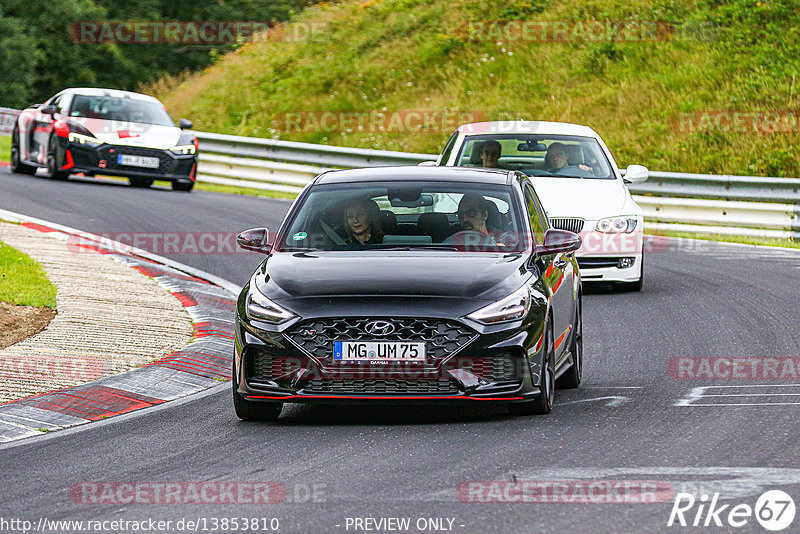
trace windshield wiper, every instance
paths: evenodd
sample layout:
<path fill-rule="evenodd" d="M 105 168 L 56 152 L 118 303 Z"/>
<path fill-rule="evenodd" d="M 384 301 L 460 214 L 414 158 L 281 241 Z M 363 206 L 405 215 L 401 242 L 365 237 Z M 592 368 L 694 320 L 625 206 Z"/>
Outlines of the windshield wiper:
<path fill-rule="evenodd" d="M 456 251 L 460 250 L 455 246 L 439 245 L 433 245 L 429 246 L 423 245 L 403 245 L 405 246 L 385 247 L 375 248 L 374 250 L 408 251 L 415 250 L 440 250 Z"/>

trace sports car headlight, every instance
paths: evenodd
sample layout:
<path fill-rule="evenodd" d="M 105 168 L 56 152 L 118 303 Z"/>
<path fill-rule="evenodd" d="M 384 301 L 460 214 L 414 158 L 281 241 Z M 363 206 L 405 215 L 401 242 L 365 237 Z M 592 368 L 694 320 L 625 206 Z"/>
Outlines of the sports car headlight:
<path fill-rule="evenodd" d="M 179 154 L 188 155 L 196 153 L 196 147 L 192 144 L 187 145 L 183 145 L 175 146 L 169 149 L 172 153 Z"/>
<path fill-rule="evenodd" d="M 510 295 L 498 301 L 476 311 L 466 317 L 484 324 L 491 324 L 522 319 L 526 316 L 531 306 L 531 295 L 527 285 L 520 288 Z"/>
<path fill-rule="evenodd" d="M 71 142 L 77 143 L 82 145 L 86 145 L 94 148 L 103 144 L 103 141 L 93 137 L 73 132 L 69 132 L 67 139 Z"/>
<path fill-rule="evenodd" d="M 621 216 L 619 217 L 603 218 L 598 221 L 595 230 L 604 233 L 631 233 L 637 228 L 637 217 L 633 216 Z"/>
<path fill-rule="evenodd" d="M 283 323 L 295 317 L 295 315 L 267 298 L 253 285 L 251 285 L 246 299 L 246 311 L 248 318 L 266 322 L 275 325 Z"/>

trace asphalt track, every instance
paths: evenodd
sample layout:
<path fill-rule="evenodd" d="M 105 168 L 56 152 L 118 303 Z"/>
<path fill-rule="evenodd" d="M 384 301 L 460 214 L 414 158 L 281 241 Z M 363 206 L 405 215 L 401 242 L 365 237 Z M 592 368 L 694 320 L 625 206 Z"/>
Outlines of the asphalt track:
<path fill-rule="evenodd" d="M 800 376 L 773 380 L 741 378 L 691 380 L 671 377 L 666 370 L 671 357 L 769 358 L 799 356 L 796 319 L 800 296 L 800 253 L 672 240 L 669 249 L 648 254 L 645 288 L 641 293 L 615 293 L 602 288 L 588 289 L 584 308 L 585 362 L 584 383 L 578 390 L 557 391 L 554 411 L 546 417 L 510 418 L 502 407 L 407 408 L 288 407 L 277 424 L 241 423 L 234 415 L 227 385 L 180 402 L 0 447 L 0 519 L 30 520 L 173 520 L 192 519 L 246 518 L 280 518 L 280 532 L 359 532 L 347 518 L 411 518 L 411 532 L 434 532 L 413 528 L 419 518 L 451 518 L 451 532 L 568 532 L 763 531 L 752 516 L 743 528 L 667 528 L 675 492 L 719 493 L 722 504 L 753 504 L 765 490 L 778 489 L 800 499 L 800 468 L 795 447 L 800 440 Z M 144 190 L 89 180 L 62 182 L 12 174 L 0 167 L 0 207 L 98 234 L 113 232 L 234 232 L 262 224 L 275 229 L 290 204 L 284 201 L 200 192 L 178 193 L 158 188 Z M 69 491 L 81 483 L 234 482 L 277 482 L 286 488 L 287 498 L 276 504 L 158 504 L 84 503 Z M 569 503 L 472 502 L 456 489 L 466 481 L 571 482 L 578 481 L 649 481 L 672 488 L 663 502 L 583 502 L 573 494 Z M 157 252 L 242 285 L 261 258 L 251 254 L 173 254 Z M 700 386 L 737 386 L 696 391 Z M 799 517 L 788 531 L 798 531 Z M 697 506 L 685 517 L 692 522 Z"/>

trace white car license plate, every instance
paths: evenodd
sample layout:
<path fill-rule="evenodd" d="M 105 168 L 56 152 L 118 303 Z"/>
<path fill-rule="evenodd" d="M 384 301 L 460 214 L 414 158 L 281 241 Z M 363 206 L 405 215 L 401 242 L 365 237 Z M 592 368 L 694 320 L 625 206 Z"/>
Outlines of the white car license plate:
<path fill-rule="evenodd" d="M 159 158 L 142 156 L 119 154 L 118 157 L 118 164 L 123 165 L 140 167 L 151 168 L 155 169 L 159 167 Z"/>
<path fill-rule="evenodd" d="M 404 362 L 425 362 L 425 342 L 365 341 L 351 342 L 343 341 L 334 341 L 334 361 L 378 361 L 389 362 L 393 361 Z"/>

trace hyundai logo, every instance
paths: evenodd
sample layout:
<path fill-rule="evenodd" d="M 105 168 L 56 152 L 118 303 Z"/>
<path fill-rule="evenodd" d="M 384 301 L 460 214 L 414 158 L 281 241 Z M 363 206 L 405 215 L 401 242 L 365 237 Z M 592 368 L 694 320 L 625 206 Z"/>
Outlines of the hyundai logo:
<path fill-rule="evenodd" d="M 376 336 L 386 336 L 393 333 L 395 330 L 395 325 L 387 321 L 378 320 L 370 322 L 365 325 L 365 331 L 370 334 Z"/>

